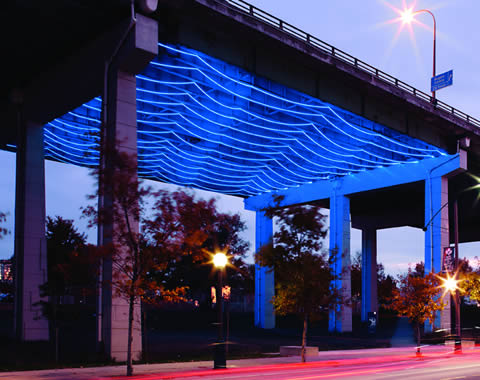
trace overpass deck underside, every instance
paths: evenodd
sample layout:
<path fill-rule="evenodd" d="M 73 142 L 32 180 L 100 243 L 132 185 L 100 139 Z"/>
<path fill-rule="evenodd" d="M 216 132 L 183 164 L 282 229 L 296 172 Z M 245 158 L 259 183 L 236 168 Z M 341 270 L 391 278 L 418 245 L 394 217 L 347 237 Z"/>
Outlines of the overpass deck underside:
<path fill-rule="evenodd" d="M 325 102 L 263 78 L 197 51 L 180 46 L 160 44 L 160 54 L 137 78 L 137 124 L 139 171 L 140 177 L 228 194 L 246 197 L 349 175 L 372 169 L 407 163 L 414 165 L 423 159 L 436 157 L 446 154 L 443 150 Z M 52 159 L 82 166 L 96 166 L 98 162 L 98 136 L 101 114 L 101 98 L 97 97 L 73 111 L 48 123 L 45 128 L 45 140 L 46 156 Z"/>

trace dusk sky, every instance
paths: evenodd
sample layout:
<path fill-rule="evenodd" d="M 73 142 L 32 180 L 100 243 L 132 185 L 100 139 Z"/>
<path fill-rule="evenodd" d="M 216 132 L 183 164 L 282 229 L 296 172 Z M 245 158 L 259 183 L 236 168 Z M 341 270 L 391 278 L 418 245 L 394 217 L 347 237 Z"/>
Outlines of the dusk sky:
<path fill-rule="evenodd" d="M 426 8 L 434 12 L 437 22 L 437 74 L 454 69 L 453 86 L 437 91 L 437 98 L 475 117 L 480 118 L 478 106 L 480 98 L 480 76 L 478 72 L 480 65 L 478 22 L 480 4 L 479 0 L 454 0 L 444 1 L 422 0 L 415 1 L 351 0 L 324 1 L 320 0 L 249 0 L 252 4 L 282 19 L 425 92 L 429 92 L 432 69 L 432 19 L 430 15 L 423 13 L 416 16 L 417 23 L 410 29 L 406 26 L 400 31 L 401 22 L 390 22 L 399 17 L 395 10 L 413 7 L 417 10 Z M 80 218 L 80 207 L 87 204 L 86 195 L 94 191 L 94 182 L 86 169 L 64 164 L 46 161 L 46 173 L 47 215 L 58 215 L 75 220 L 76 226 L 82 231 L 89 232 L 89 242 L 96 242 L 96 231 L 86 231 L 86 221 Z M 400 228 L 378 231 L 378 260 L 384 264 L 389 273 L 398 273 L 406 269 L 409 264 L 423 260 L 424 248 L 424 239 L 422 230 L 410 228 Z M 0 211 L 8 212 L 7 228 L 11 229 L 11 235 L 0 241 L 0 259 L 10 257 L 13 253 L 13 227 L 15 184 L 15 154 L 0 151 Z M 240 212 L 249 227 L 245 237 L 254 249 L 254 213 L 244 211 L 242 198 L 222 196 L 202 191 L 197 193 L 203 197 L 218 196 L 221 210 L 231 212 Z M 480 254 L 480 242 L 460 245 L 460 256 L 471 258 Z M 361 249 L 361 235 L 359 230 L 352 230 L 352 254 Z M 165 186 L 158 183 L 151 183 L 155 186 Z"/>

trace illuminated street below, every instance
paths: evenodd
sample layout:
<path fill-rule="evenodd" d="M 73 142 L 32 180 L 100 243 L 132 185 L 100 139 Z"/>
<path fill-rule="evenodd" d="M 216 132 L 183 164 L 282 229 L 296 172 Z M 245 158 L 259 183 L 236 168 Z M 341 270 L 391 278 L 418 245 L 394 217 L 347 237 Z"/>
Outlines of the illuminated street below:
<path fill-rule="evenodd" d="M 135 377 L 135 379 L 147 379 L 152 380 L 159 379 L 252 379 L 305 380 L 337 378 L 348 379 L 399 379 L 403 378 L 420 379 L 469 379 L 480 378 L 480 349 L 467 351 L 462 354 L 457 354 L 441 352 L 428 353 L 420 357 L 416 357 L 410 347 L 410 352 L 402 355 L 387 355 L 378 357 L 351 359 L 345 359 L 332 361 L 273 365 L 260 367 L 233 368 L 223 371 L 191 371 L 166 374 L 157 376 L 153 374 Z"/>
<path fill-rule="evenodd" d="M 324 351 L 319 353 L 318 357 L 302 364 L 299 357 L 275 357 L 255 359 L 227 360 L 228 370 L 213 370 L 213 361 L 135 365 L 134 377 L 124 377 L 124 365 L 84 368 L 72 368 L 0 373 L 0 379 L 35 380 L 54 378 L 58 380 L 112 380 L 127 379 L 132 380 L 199 379 L 225 380 L 229 379 L 268 380 L 360 379 L 444 379 L 480 379 L 480 348 L 466 347 L 461 354 L 453 353 L 453 347 L 439 346 L 430 346 L 422 347 L 422 356 L 415 357 L 415 347 L 332 351 Z"/>

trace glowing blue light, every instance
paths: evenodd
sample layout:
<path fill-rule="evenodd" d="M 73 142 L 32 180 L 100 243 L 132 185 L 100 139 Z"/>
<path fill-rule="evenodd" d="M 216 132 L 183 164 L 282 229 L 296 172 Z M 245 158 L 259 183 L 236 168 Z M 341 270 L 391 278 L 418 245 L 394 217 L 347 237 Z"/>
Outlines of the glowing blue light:
<path fill-rule="evenodd" d="M 172 54 L 162 54 L 137 77 L 138 176 L 227 194 L 248 196 L 353 174 L 374 168 L 387 167 L 403 163 L 417 163 L 420 159 L 440 156 L 446 152 L 410 137 L 404 136 L 330 104 L 247 73 L 241 69 L 193 50 L 182 47 L 159 44 Z M 97 97 L 84 105 L 45 125 L 45 148 L 47 156 L 59 161 L 92 167 L 98 164 L 98 153 L 101 107 L 101 98 Z M 262 88 L 255 86 L 258 82 L 262 83 Z"/>

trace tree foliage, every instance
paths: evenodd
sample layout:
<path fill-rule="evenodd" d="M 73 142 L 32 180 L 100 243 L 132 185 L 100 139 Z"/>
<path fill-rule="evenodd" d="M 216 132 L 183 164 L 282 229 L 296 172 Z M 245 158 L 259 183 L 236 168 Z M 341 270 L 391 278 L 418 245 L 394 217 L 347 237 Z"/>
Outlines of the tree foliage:
<path fill-rule="evenodd" d="M 305 361 L 305 350 L 308 321 L 319 317 L 323 309 L 338 301 L 336 292 L 332 288 L 331 284 L 334 279 L 330 264 L 334 261 L 333 254 L 329 259 L 323 251 L 323 240 L 328 232 L 325 226 L 325 216 L 321 213 L 319 208 L 314 206 L 294 206 L 286 208 L 279 208 L 282 197 L 275 197 L 276 207 L 267 208 L 264 215 L 277 220 L 278 230 L 273 237 L 273 242 L 262 247 L 255 255 L 256 262 L 261 265 L 272 268 L 275 273 L 275 284 L 276 290 L 273 302 L 275 312 L 281 315 L 293 313 L 301 316 L 304 323 L 302 338 L 302 361 Z"/>
<path fill-rule="evenodd" d="M 246 250 L 247 245 L 238 235 L 245 227 L 239 216 L 219 213 L 214 199 L 209 200 L 197 199 L 192 193 L 181 191 L 169 192 L 164 190 L 153 191 L 151 187 L 145 186 L 137 179 L 135 158 L 125 153 L 114 151 L 111 155 L 111 168 L 109 172 L 103 169 L 97 169 L 92 173 L 100 180 L 97 192 L 89 197 L 92 201 L 102 196 L 105 201 L 98 208 L 93 205 L 84 208 L 83 215 L 88 218 L 91 226 L 102 224 L 106 226 L 114 226 L 110 232 L 111 240 L 96 250 L 96 256 L 111 263 L 113 270 L 112 279 L 107 286 L 111 286 L 116 295 L 125 299 L 129 306 L 128 325 L 127 376 L 133 373 L 131 351 L 133 317 L 134 305 L 141 301 L 150 303 L 186 301 L 189 284 L 178 270 L 178 263 L 202 263 L 209 257 L 207 253 L 219 248 L 243 255 Z"/>
<path fill-rule="evenodd" d="M 86 246 L 86 235 L 81 233 L 75 228 L 73 220 L 65 219 L 60 216 L 51 217 L 48 215 L 46 225 L 47 259 L 47 275 L 48 281 L 42 287 L 47 296 L 54 297 L 64 296 L 76 287 L 90 288 L 94 286 L 95 276 L 91 266 L 87 262 L 83 262 L 82 258 L 88 258 L 85 252 Z"/>
<path fill-rule="evenodd" d="M 155 230 L 166 231 L 172 227 L 181 229 L 184 238 L 180 239 L 181 246 L 174 248 L 165 264 L 164 270 L 151 273 L 164 287 L 171 287 L 177 284 L 187 287 L 189 296 L 193 297 L 197 295 L 208 294 L 212 282 L 212 274 L 211 255 L 217 251 L 224 251 L 229 254 L 231 266 L 226 269 L 228 272 L 226 277 L 232 286 L 238 286 L 245 278 L 247 271 L 246 265 L 243 260 L 249 245 L 240 237 L 240 233 L 245 229 L 245 225 L 238 214 L 233 215 L 218 212 L 215 200 L 196 200 L 192 194 L 178 191 L 174 193 L 163 193 L 159 201 L 159 212 L 155 219 L 157 225 Z M 174 215 L 173 221 L 170 217 L 163 218 L 165 214 Z"/>
<path fill-rule="evenodd" d="M 427 321 L 433 324 L 436 312 L 442 310 L 445 306 L 440 297 L 439 282 L 439 277 L 433 273 L 424 274 L 424 268 L 423 263 L 417 265 L 413 271 L 410 267 L 406 274 L 399 276 L 398 283 L 398 288 L 394 290 L 390 305 L 389 307 L 401 316 L 409 317 L 410 322 L 416 327 L 417 348 L 420 344 L 420 326 Z"/>
<path fill-rule="evenodd" d="M 5 236 L 9 234 L 9 230 L 7 228 L 0 226 L 0 239 L 1 239 Z M 3 223 L 5 223 L 7 219 L 7 214 L 2 212 L 0 212 L 0 225 Z"/>
<path fill-rule="evenodd" d="M 461 294 L 468 297 L 471 301 L 476 301 L 478 306 L 480 306 L 480 267 L 472 267 L 469 261 L 465 258 L 459 261 L 459 275 L 460 281 L 459 286 Z M 478 258 L 476 260 L 478 263 Z"/>
<path fill-rule="evenodd" d="M 477 305 L 480 305 L 480 273 L 472 272 L 465 276 L 461 284 L 462 286 L 462 293 L 470 298 L 469 299 L 477 302 Z"/>
<path fill-rule="evenodd" d="M 396 280 L 390 275 L 385 273 L 385 269 L 382 263 L 377 263 L 377 292 L 379 305 L 388 305 L 392 296 L 393 291 L 396 287 Z M 353 257 L 351 267 L 351 280 L 352 302 L 361 302 L 362 290 L 362 254 L 359 250 Z"/>

